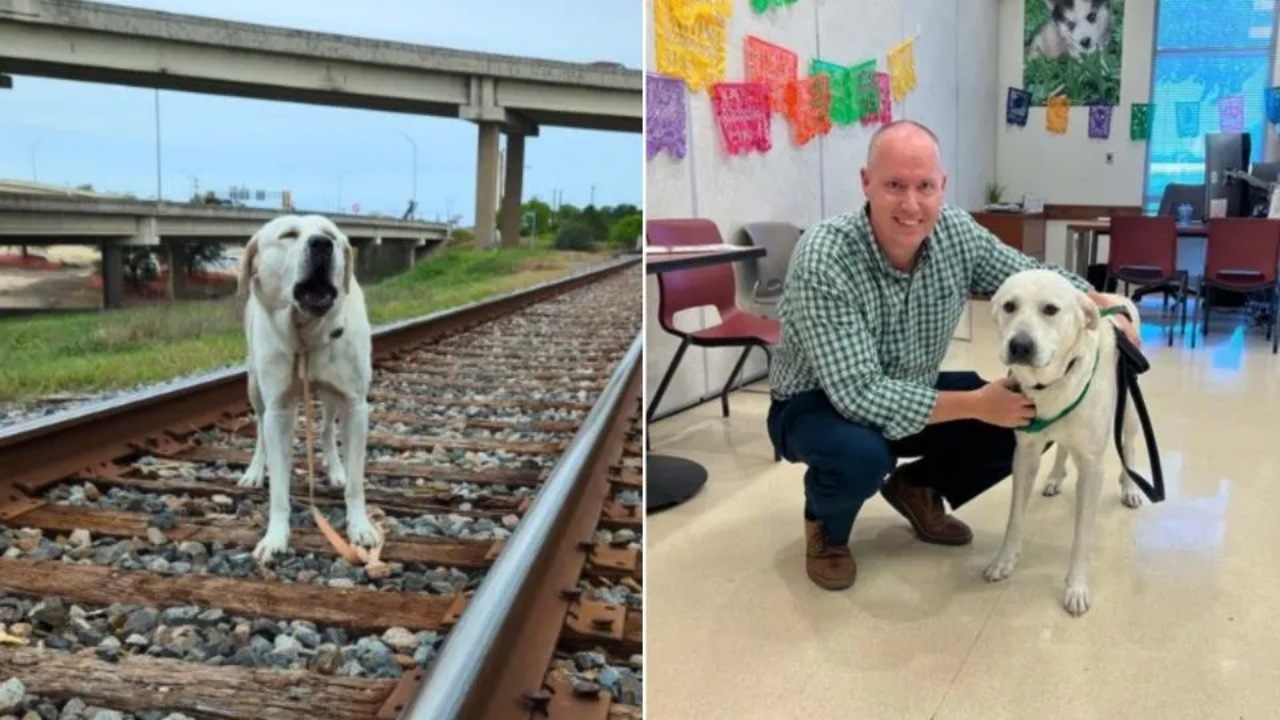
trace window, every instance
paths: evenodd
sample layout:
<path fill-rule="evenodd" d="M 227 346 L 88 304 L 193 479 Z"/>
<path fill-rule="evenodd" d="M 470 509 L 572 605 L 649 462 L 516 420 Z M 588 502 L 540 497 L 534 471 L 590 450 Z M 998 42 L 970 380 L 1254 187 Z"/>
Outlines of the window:
<path fill-rule="evenodd" d="M 1244 131 L 1250 134 L 1251 162 L 1263 160 L 1266 124 L 1265 91 L 1271 86 L 1274 51 L 1275 0 L 1158 0 L 1151 100 L 1156 106 L 1151 138 L 1147 144 L 1145 211 L 1153 214 L 1158 208 L 1165 186 L 1170 183 L 1200 184 L 1204 182 L 1204 134 L 1220 132 L 1219 99 L 1234 95 L 1243 96 Z M 1177 103 L 1200 103 L 1195 114 L 1199 127 L 1192 137 L 1180 137 Z M 1126 134 L 1128 113 L 1123 115 Z"/>

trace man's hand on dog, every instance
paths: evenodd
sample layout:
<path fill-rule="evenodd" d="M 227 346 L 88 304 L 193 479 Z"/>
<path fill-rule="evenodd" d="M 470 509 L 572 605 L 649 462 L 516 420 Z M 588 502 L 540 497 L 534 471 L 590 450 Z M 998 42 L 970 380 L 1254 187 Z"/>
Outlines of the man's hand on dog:
<path fill-rule="evenodd" d="M 1141 348 L 1141 340 L 1129 318 L 1122 314 L 1109 316 L 1113 322 L 1125 335 L 1136 348 Z M 1116 297 L 1094 291 L 1088 291 L 1088 297 L 1101 309 L 1123 305 L 1122 301 Z"/>
<path fill-rule="evenodd" d="M 1016 388 L 1018 382 L 1010 376 L 990 383 L 975 391 L 977 403 L 977 417 L 986 423 L 1007 428 L 1017 428 L 1025 426 L 1035 417 L 1036 408 L 1033 402 Z"/>

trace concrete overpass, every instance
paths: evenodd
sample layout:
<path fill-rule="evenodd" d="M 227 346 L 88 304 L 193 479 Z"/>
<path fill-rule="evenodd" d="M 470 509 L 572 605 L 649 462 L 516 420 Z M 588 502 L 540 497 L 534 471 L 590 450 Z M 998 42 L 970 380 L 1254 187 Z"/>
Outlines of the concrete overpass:
<path fill-rule="evenodd" d="M 0 245 L 98 245 L 101 249 L 105 307 L 112 308 L 123 305 L 124 281 L 123 249 L 128 246 L 163 246 L 171 269 L 184 266 L 187 243 L 219 243 L 245 244 L 261 225 L 282 212 L 270 210 L 175 204 L 97 197 L 71 191 L 64 196 L 45 192 L 15 192 L 0 186 Z M 357 250 L 357 274 L 364 280 L 412 268 L 417 259 L 443 246 L 449 231 L 443 224 L 325 213 L 348 235 Z M 170 297 L 182 296 L 184 275 L 170 271 Z"/>
<path fill-rule="evenodd" d="M 518 244 L 525 136 L 536 136 L 541 125 L 640 133 L 643 120 L 643 76 L 639 70 L 464 51 L 244 23 L 73 0 L 0 0 L 0 72 L 135 86 L 461 118 L 479 125 L 475 214 L 477 246 L 488 247 L 496 219 L 499 133 L 506 134 L 506 170 L 503 189 L 505 245 Z"/>

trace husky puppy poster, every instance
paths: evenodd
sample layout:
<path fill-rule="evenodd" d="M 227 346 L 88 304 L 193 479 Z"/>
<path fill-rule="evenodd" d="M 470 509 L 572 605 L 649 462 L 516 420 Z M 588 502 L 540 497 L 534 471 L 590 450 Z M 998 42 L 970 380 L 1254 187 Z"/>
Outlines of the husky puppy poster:
<path fill-rule="evenodd" d="M 1092 104 L 1119 104 L 1124 0 L 1023 0 L 1025 4 L 1023 88 L 1031 94 L 1031 105 L 1045 106 L 1047 98 L 1055 94 L 1066 94 L 1073 106 Z"/>

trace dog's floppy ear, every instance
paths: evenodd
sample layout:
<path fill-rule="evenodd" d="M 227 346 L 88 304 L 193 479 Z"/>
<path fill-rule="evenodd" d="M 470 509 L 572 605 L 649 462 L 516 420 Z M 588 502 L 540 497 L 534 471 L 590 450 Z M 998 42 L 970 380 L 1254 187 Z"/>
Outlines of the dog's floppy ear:
<path fill-rule="evenodd" d="M 250 289 L 250 284 L 256 275 L 257 271 L 258 235 L 256 232 L 246 245 L 239 267 L 237 285 L 237 293 L 239 297 L 244 298 L 248 296 Z"/>
<path fill-rule="evenodd" d="M 1078 301 L 1084 320 L 1084 327 L 1088 330 L 1096 329 L 1100 321 L 1100 308 L 1086 293 L 1082 292 L 1078 294 Z"/>
<path fill-rule="evenodd" d="M 344 263 L 343 293 L 347 295 L 350 291 L 350 286 L 354 271 L 355 254 L 352 246 L 349 242 L 344 245 L 344 252 L 345 256 Z"/>

